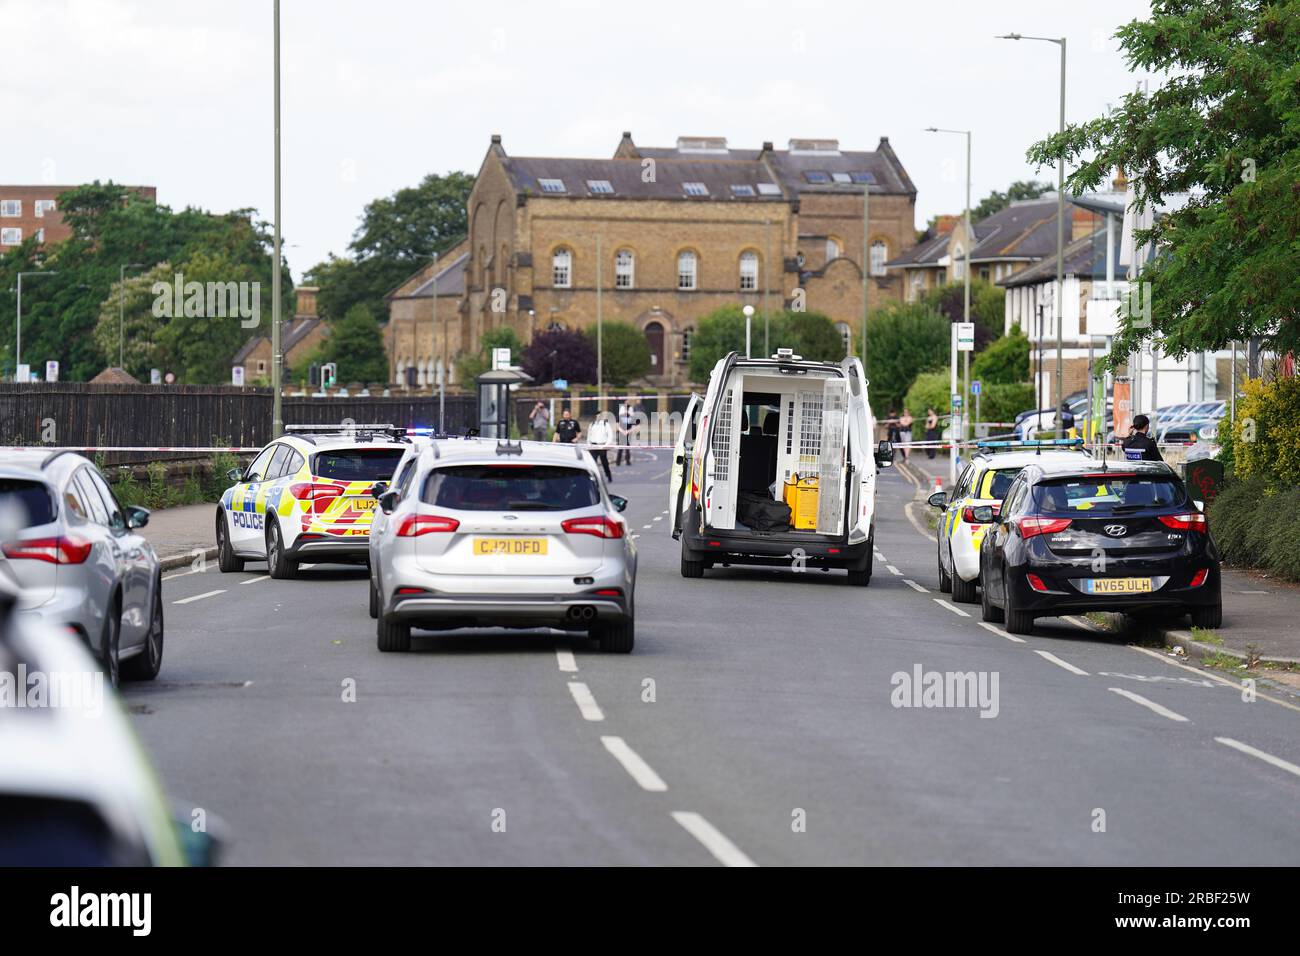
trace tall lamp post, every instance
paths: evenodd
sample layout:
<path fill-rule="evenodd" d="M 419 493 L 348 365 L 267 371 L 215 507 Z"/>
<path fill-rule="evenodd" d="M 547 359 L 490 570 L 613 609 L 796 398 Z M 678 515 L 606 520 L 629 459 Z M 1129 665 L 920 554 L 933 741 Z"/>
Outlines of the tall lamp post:
<path fill-rule="evenodd" d="M 972 134 L 970 130 L 960 130 L 929 127 L 927 132 L 963 135 L 966 139 L 966 183 L 964 219 L 964 300 L 963 323 L 970 323 L 971 281 L 971 254 L 975 241 L 971 224 L 971 152 Z M 969 361 L 970 351 L 964 352 L 962 422 L 960 440 L 966 440 L 967 409 L 969 402 Z M 951 367 L 950 374 L 952 393 L 956 395 L 956 360 L 957 344 L 955 333 L 952 338 Z M 956 444 L 950 457 L 950 484 L 955 486 L 958 457 Z"/>
<path fill-rule="evenodd" d="M 119 368 L 124 369 L 124 274 L 126 268 L 143 268 L 143 263 L 128 263 L 120 265 L 119 272 Z"/>
<path fill-rule="evenodd" d="M 274 0 L 273 17 L 273 111 L 274 143 L 274 215 L 272 293 L 272 348 L 273 356 L 272 373 L 273 407 L 272 437 L 279 437 L 283 432 L 282 400 L 281 395 L 283 361 L 281 331 L 281 158 L 280 99 L 280 0 Z"/>
<path fill-rule="evenodd" d="M 1063 281 L 1064 219 L 1064 157 L 1058 160 L 1058 181 L 1056 291 L 1054 301 L 1056 332 L 1056 380 L 1055 385 L 1056 413 L 1056 437 L 1060 438 L 1064 436 L 1062 409 L 1063 401 L 1063 318 L 1064 306 Z M 1032 40 L 1058 44 L 1060 49 L 1059 130 L 1062 134 L 1065 129 L 1065 105 L 1067 41 L 1065 37 L 1054 38 L 1048 37 L 1025 36 L 1015 33 L 998 36 L 999 39 L 1020 40 Z"/>
<path fill-rule="evenodd" d="M 35 271 L 19 272 L 17 278 L 17 303 L 16 326 L 15 373 L 15 382 L 17 379 L 17 366 L 21 364 L 21 315 L 22 293 L 22 283 L 24 276 L 56 275 L 59 270 L 47 270 L 45 271 Z"/>

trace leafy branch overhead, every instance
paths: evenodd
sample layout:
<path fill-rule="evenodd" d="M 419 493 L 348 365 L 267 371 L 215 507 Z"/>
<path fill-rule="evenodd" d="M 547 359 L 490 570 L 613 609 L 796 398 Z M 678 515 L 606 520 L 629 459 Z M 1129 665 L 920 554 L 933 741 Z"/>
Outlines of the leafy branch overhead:
<path fill-rule="evenodd" d="M 1233 340 L 1260 335 L 1275 349 L 1288 352 L 1300 345 L 1296 303 L 1300 302 L 1300 0 L 1153 0 L 1150 19 L 1132 21 L 1116 32 L 1131 69 L 1163 78 L 1149 90 L 1129 93 L 1115 111 L 1042 140 L 1029 149 L 1028 160 L 1046 167 L 1062 157 L 1074 168 L 1066 187 L 1075 194 L 1099 186 L 1117 166 L 1127 173 L 1142 208 L 1190 193 L 1187 204 L 1157 219 L 1153 228 L 1136 238 L 1154 240 L 1161 254 L 1141 274 L 1150 283 L 1152 328 L 1164 338 L 1163 348 L 1175 355 L 1220 348 Z M 1153 332 L 1128 323 L 1118 340 L 1115 354 L 1124 354 Z"/>

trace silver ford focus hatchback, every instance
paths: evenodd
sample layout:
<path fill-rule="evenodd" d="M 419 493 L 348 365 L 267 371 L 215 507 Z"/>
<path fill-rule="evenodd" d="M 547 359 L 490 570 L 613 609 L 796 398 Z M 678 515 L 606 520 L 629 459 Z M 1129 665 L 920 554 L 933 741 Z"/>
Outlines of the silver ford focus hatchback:
<path fill-rule="evenodd" d="M 164 634 L 160 565 L 153 548 L 138 530 L 146 525 L 150 512 L 140 507 L 122 507 L 94 463 L 76 453 L 17 449 L 0 452 L 0 580 L 20 591 L 16 612 L 37 617 L 78 634 L 97 658 L 110 682 L 116 684 L 119 678 L 151 680 L 159 673 Z"/>
<path fill-rule="evenodd" d="M 608 494 L 590 454 L 575 445 L 469 439 L 434 440 L 408 451 L 392 484 L 375 487 L 382 516 L 371 533 L 371 615 L 376 618 L 380 651 L 408 651 L 412 628 L 435 630 L 476 627 L 551 628 L 588 632 L 605 651 L 627 653 L 633 649 L 636 551 L 621 513 L 627 500 Z"/>

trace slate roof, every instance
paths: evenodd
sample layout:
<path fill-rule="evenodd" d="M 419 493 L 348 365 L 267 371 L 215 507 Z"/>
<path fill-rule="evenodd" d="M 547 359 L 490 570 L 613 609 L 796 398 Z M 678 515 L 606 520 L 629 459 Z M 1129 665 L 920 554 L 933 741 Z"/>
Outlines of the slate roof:
<path fill-rule="evenodd" d="M 504 156 L 502 164 L 516 191 L 544 198 L 672 199 L 705 201 L 732 200 L 740 202 L 786 202 L 785 194 L 763 195 L 757 188 L 760 183 L 779 187 L 763 164 L 755 160 L 739 160 L 720 158 L 659 158 L 655 163 L 653 181 L 645 182 L 642 163 L 632 159 L 590 159 L 551 157 L 522 157 Z M 560 179 L 566 188 L 564 193 L 543 192 L 540 179 Z M 703 183 L 709 195 L 696 197 L 686 194 L 683 184 L 688 182 Z M 609 194 L 597 194 L 589 189 L 588 181 L 608 181 L 614 190 Z M 754 196 L 736 196 L 731 189 L 732 184 L 752 187 Z"/>
<path fill-rule="evenodd" d="M 1064 252 L 1064 275 L 1095 279 L 1104 279 L 1106 275 L 1106 229 L 1101 229 L 1066 245 Z M 1056 272 L 1055 244 L 1051 252 L 1037 263 L 997 283 L 1005 289 L 1055 280 Z M 1121 230 L 1117 228 L 1113 230 L 1114 257 L 1116 278 L 1121 281 L 1125 279 L 1125 268 L 1119 265 L 1119 254 L 1121 239 Z"/>

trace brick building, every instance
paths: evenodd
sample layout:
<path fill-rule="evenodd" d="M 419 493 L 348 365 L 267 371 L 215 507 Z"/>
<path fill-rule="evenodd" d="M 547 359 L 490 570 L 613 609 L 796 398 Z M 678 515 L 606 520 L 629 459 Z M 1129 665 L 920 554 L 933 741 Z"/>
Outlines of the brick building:
<path fill-rule="evenodd" d="M 59 195 L 75 187 L 64 185 L 0 185 L 0 253 L 34 236 L 44 244 L 59 242 L 70 237 L 72 229 L 63 222 L 57 200 Z M 149 201 L 156 202 L 156 187 L 148 186 L 127 187 Z"/>
<path fill-rule="evenodd" d="M 313 286 L 299 286 L 294 289 L 296 298 L 294 316 L 282 322 L 281 332 L 286 382 L 308 357 L 326 335 L 326 326 L 317 311 L 317 296 L 319 289 Z M 243 366 L 245 384 L 252 385 L 262 380 L 269 383 L 273 359 L 270 335 L 259 334 L 250 338 L 231 360 L 232 367 Z"/>
<path fill-rule="evenodd" d="M 468 202 L 469 234 L 455 262 L 447 265 L 449 283 L 464 284 L 455 312 L 439 304 L 439 331 L 413 340 L 395 328 L 392 341 L 417 341 L 414 363 L 424 378 L 441 361 L 453 368 L 457 356 L 476 349 L 483 331 L 508 324 L 525 340 L 547 328 L 588 328 L 596 322 L 598 297 L 604 321 L 630 322 L 644 333 L 652 352 L 651 381 L 670 385 L 684 380 L 692 332 L 700 317 L 725 304 L 747 304 L 775 311 L 801 300 L 806 310 L 823 312 L 838 322 L 849 346 L 863 310 L 863 262 L 871 262 L 866 292 L 871 307 L 902 296 L 902 277 L 888 272 L 884 264 L 914 244 L 915 187 L 885 138 L 873 152 L 841 150 L 836 140 L 791 140 L 788 149 L 731 149 L 721 137 L 680 138 L 675 147 L 639 147 L 626 132 L 611 159 L 511 157 L 494 135 Z M 419 273 L 390 295 L 390 326 L 401 321 L 407 303 L 423 285 Z M 869 233 L 864 243 L 863 189 L 870 189 Z M 391 353 L 395 370 L 410 363 L 399 343 Z"/>

